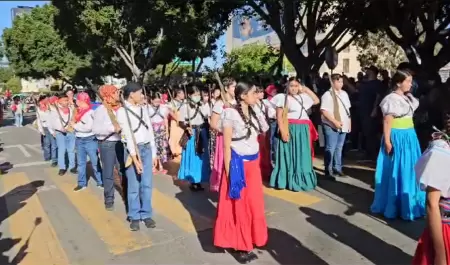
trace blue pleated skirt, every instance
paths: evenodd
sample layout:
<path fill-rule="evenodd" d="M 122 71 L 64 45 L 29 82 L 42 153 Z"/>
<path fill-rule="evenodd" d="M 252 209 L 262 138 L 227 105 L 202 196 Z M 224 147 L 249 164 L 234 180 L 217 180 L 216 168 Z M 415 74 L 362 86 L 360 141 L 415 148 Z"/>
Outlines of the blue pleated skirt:
<path fill-rule="evenodd" d="M 204 147 L 204 153 L 200 155 L 196 153 L 195 142 L 196 129 L 193 129 L 193 134 L 187 143 L 186 147 L 182 150 L 182 154 L 180 166 L 178 173 L 178 179 L 182 180 L 186 180 L 192 183 L 208 182 L 211 170 L 210 165 L 208 146 L 208 131 L 206 128 L 202 128 L 200 134 L 201 139 Z"/>
<path fill-rule="evenodd" d="M 426 196 L 425 192 L 420 190 L 420 187 L 416 180 L 414 167 L 421 155 L 421 151 L 417 136 L 414 128 L 402 129 L 393 129 L 391 131 L 391 141 L 393 148 L 393 156 L 386 155 L 383 138 L 377 161 L 375 176 L 375 193 L 374 200 L 371 207 L 371 212 L 379 214 L 383 214 L 386 218 L 392 219 L 400 217 L 405 220 L 412 220 L 425 216 L 425 200 Z"/>

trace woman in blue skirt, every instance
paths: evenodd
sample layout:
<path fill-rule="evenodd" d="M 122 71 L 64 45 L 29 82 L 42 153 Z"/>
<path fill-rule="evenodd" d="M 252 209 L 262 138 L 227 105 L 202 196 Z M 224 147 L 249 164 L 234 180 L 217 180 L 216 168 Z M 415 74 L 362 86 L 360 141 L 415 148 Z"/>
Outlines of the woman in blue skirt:
<path fill-rule="evenodd" d="M 414 167 L 416 163 L 421 155 L 421 151 L 413 122 L 413 113 L 418 108 L 419 104 L 418 100 L 409 92 L 412 84 L 412 76 L 408 71 L 398 70 L 392 78 L 393 91 L 384 98 L 380 104 L 381 110 L 384 116 L 383 129 L 383 137 L 381 146 L 377 161 L 375 177 L 375 194 L 373 203 L 371 207 L 371 212 L 382 214 L 387 218 L 396 218 L 399 216 L 405 220 L 414 220 L 425 215 L 425 192 L 421 191 L 419 186 L 416 181 Z"/>
<path fill-rule="evenodd" d="M 200 191 L 204 189 L 201 185 L 202 182 L 207 182 L 211 173 L 208 146 L 208 127 L 206 121 L 209 114 L 209 109 L 201 108 L 201 98 L 200 89 L 194 85 L 188 85 L 186 90 L 188 95 L 187 104 L 183 104 L 179 112 L 179 119 L 180 127 L 184 129 L 184 134 L 181 138 L 180 143 L 182 147 L 182 154 L 180 167 L 178 173 L 178 178 L 181 180 L 186 180 L 191 182 L 191 189 L 194 191 Z"/>

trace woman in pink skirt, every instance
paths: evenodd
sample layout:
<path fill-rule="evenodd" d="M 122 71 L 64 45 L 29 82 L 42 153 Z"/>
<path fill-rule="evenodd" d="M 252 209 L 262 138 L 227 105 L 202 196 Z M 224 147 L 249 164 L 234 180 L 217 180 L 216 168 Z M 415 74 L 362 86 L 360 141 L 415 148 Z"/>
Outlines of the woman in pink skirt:
<path fill-rule="evenodd" d="M 223 162 L 224 161 L 223 154 L 223 136 L 220 129 L 220 125 L 222 118 L 223 110 L 236 104 L 234 97 L 234 92 L 236 85 L 236 81 L 231 78 L 226 78 L 222 81 L 226 89 L 225 98 L 221 98 L 216 101 L 213 107 L 211 115 L 210 124 L 211 129 L 216 132 L 214 159 L 210 179 L 210 191 L 218 191 L 220 186 L 220 182 L 224 167 Z"/>

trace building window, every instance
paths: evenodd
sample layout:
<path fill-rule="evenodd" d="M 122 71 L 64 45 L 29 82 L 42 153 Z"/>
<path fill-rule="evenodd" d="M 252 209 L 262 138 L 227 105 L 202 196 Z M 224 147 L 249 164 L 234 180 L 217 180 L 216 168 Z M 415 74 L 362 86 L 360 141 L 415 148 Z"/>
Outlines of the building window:
<path fill-rule="evenodd" d="M 350 71 L 349 72 L 350 66 L 350 60 L 348 59 L 343 59 L 343 72 L 345 73 L 349 73 Z"/>
<path fill-rule="evenodd" d="M 343 52 L 348 53 L 350 52 L 350 45 L 346 47 L 343 51 Z"/>

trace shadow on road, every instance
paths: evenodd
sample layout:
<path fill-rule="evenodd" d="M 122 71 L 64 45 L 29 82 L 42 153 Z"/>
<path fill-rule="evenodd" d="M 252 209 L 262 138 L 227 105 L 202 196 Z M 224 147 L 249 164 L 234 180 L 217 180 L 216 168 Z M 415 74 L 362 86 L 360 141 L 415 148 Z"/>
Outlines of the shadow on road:
<path fill-rule="evenodd" d="M 181 181 L 172 176 L 174 185 L 175 185 L 181 190 L 175 196 L 182 204 L 189 213 L 190 213 L 192 222 L 197 232 L 197 237 L 202 247 L 203 251 L 210 253 L 223 253 L 224 251 L 215 247 L 213 244 L 213 225 L 216 215 L 216 208 L 208 198 L 208 191 L 196 192 L 191 191 L 189 187 L 189 183 L 185 181 Z"/>
<path fill-rule="evenodd" d="M 278 264 L 283 265 L 294 264 L 317 265 L 322 265 L 329 264 L 323 260 L 306 247 L 299 241 L 294 237 L 284 231 L 277 229 L 273 228 L 269 228 L 268 233 L 268 242 L 266 246 L 262 249 L 266 250 L 273 258 Z"/>
<path fill-rule="evenodd" d="M 379 215 L 375 215 L 370 212 L 370 207 L 373 200 L 373 192 L 370 190 L 346 183 L 338 181 L 333 181 L 326 179 L 322 173 L 316 171 L 317 176 L 319 181 L 318 186 L 324 190 L 337 196 L 344 200 L 346 203 L 350 205 L 344 213 L 347 215 L 352 216 L 357 212 L 362 213 L 378 221 L 377 219 L 382 219 L 386 222 L 388 226 L 396 230 L 414 240 L 418 240 L 424 228 L 425 224 L 423 219 L 412 222 L 408 222 L 400 220 L 396 220 L 384 219 L 384 217 Z"/>
<path fill-rule="evenodd" d="M 332 238 L 351 248 L 370 261 L 374 264 L 409 264 L 413 260 L 411 256 L 395 246 L 388 243 L 366 231 L 350 223 L 345 219 L 337 215 L 323 213 L 307 207 L 299 207 L 301 212 L 308 216 L 306 219 L 309 223 L 322 231 Z"/>
<path fill-rule="evenodd" d="M 26 201 L 30 198 L 37 192 L 38 188 L 44 186 L 44 181 L 34 181 L 24 185 L 17 187 L 0 197 L 0 224 L 18 211 L 26 205 Z M 10 257 L 6 256 L 4 253 L 12 249 L 17 244 L 24 240 L 20 238 L 19 239 L 5 238 L 1 232 L 0 235 L 0 250 L 2 254 L 0 254 L 0 264 L 5 265 L 15 265 L 20 264 L 27 254 L 27 250 L 34 230 L 41 222 L 41 217 L 37 217 L 34 221 L 34 227 L 23 245 L 19 250 L 15 257 L 10 260 Z M 33 222 L 33 219 L 28 221 Z"/>

